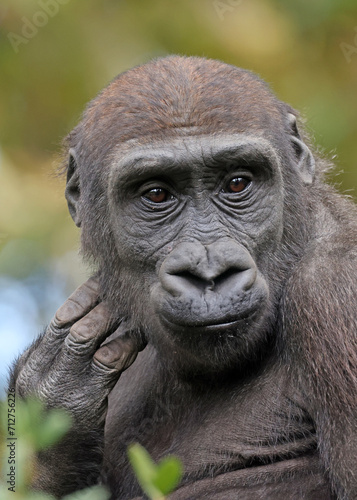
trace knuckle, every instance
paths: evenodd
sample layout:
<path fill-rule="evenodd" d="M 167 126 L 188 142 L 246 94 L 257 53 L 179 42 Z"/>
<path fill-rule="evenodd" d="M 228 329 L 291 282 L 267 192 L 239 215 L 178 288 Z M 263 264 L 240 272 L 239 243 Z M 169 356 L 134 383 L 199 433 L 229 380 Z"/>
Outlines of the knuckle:
<path fill-rule="evenodd" d="M 98 349 L 94 356 L 93 360 L 101 365 L 105 366 L 116 371 L 122 371 L 126 369 L 132 363 L 138 353 L 131 348 L 131 347 L 121 342 L 116 341 L 107 345 L 104 345 Z"/>
<path fill-rule="evenodd" d="M 70 325 L 62 325 L 57 322 L 55 318 L 53 319 L 46 329 L 43 337 L 42 344 L 48 345 L 51 349 L 56 347 L 59 348 L 60 343 L 64 340 L 65 336 L 69 333 L 70 329 Z"/>
<path fill-rule="evenodd" d="M 76 337 L 70 334 L 66 337 L 64 344 L 65 344 L 64 356 L 69 364 L 71 356 L 75 355 L 80 356 L 88 356 L 92 351 L 93 347 L 93 343 L 87 340 L 83 340 L 83 338 Z"/>
<path fill-rule="evenodd" d="M 96 348 L 96 339 L 94 338 L 83 337 L 82 335 L 79 335 L 75 332 L 70 332 L 68 336 L 65 338 L 64 343 L 63 355 L 64 363 L 70 366 L 73 361 L 73 357 L 80 357 L 85 365 L 90 361 Z"/>
<path fill-rule="evenodd" d="M 60 328 L 67 325 L 72 322 L 79 318 L 84 312 L 81 306 L 77 301 L 72 298 L 68 298 L 67 300 L 57 311 L 54 318 L 54 324 Z"/>
<path fill-rule="evenodd" d="M 122 371 L 121 369 L 116 367 L 115 365 L 102 363 L 101 361 L 93 357 L 93 360 L 91 366 L 91 372 L 94 380 L 97 380 L 97 384 L 100 380 L 101 387 L 109 389 L 114 385 L 119 378 Z"/>
<path fill-rule="evenodd" d="M 95 374 L 102 376 L 112 376 L 116 374 L 117 374 L 117 370 L 109 365 L 110 364 L 106 363 L 94 356 L 93 358 L 92 369 Z"/>
<path fill-rule="evenodd" d="M 90 341 L 95 335 L 95 330 L 88 323 L 84 321 L 81 321 L 76 323 L 71 327 L 70 331 L 70 335 L 76 342 L 83 343 Z"/>
<path fill-rule="evenodd" d="M 77 289 L 56 312 L 53 322 L 58 328 L 60 328 L 76 321 L 89 312 L 95 306 L 98 301 L 99 285 L 94 279 L 89 279 L 88 281 Z"/>
<path fill-rule="evenodd" d="M 99 292 L 99 284 L 97 280 L 93 278 L 89 278 L 83 285 L 83 289 L 88 289 L 89 293 L 93 293 L 98 294 Z"/>
<path fill-rule="evenodd" d="M 96 367 L 100 369 L 104 372 L 106 373 L 114 368 L 114 367 L 111 366 L 111 358 L 106 356 L 106 355 L 96 353 L 93 357 L 93 361 L 94 367 Z"/>
<path fill-rule="evenodd" d="M 101 366 L 107 369 L 115 369 L 115 370 L 119 369 L 118 364 L 118 356 L 115 355 L 109 347 L 103 346 L 96 352 L 93 358 L 93 361 L 100 366 Z"/>
<path fill-rule="evenodd" d="M 38 371 L 38 366 L 32 367 L 33 363 L 29 360 L 23 367 L 20 371 L 16 380 L 15 388 L 17 394 L 21 397 L 27 397 L 31 395 L 36 395 L 38 387 L 40 384 L 41 377 Z"/>

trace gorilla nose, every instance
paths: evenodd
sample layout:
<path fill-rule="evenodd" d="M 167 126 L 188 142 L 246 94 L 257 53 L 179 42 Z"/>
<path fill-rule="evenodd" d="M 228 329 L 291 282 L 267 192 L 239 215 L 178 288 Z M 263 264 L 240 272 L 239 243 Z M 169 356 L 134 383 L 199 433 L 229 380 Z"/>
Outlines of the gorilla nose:
<path fill-rule="evenodd" d="M 209 290 L 222 294 L 227 287 L 234 293 L 234 289 L 245 291 L 252 287 L 256 279 L 257 271 L 255 262 L 246 249 L 234 241 L 220 241 L 205 246 L 197 242 L 181 243 L 170 253 L 161 266 L 159 276 L 162 287 L 173 296 L 200 292 L 204 293 Z"/>

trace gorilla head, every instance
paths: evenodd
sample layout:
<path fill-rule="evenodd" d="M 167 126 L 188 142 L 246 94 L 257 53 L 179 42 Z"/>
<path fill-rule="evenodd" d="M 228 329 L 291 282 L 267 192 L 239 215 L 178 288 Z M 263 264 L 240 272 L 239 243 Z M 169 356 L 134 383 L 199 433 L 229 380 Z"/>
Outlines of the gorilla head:
<path fill-rule="evenodd" d="M 249 72 L 215 61 L 196 58 L 169 57 L 135 68 L 120 75 L 89 105 L 80 123 L 68 137 L 69 161 L 66 194 L 71 215 L 82 231 L 82 251 L 97 265 L 103 295 L 110 304 L 115 316 L 126 319 L 132 329 L 140 330 L 166 361 L 177 369 L 211 372 L 253 363 L 268 346 L 276 320 L 278 306 L 287 272 L 299 258 L 311 228 L 309 193 L 314 176 L 314 162 L 310 152 L 298 133 L 294 111 L 271 94 L 265 83 Z"/>

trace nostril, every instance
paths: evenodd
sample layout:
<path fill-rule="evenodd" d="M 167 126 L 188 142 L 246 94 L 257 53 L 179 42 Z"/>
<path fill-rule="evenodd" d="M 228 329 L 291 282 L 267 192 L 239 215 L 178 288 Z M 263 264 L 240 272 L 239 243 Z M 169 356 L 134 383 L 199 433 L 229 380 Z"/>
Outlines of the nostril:
<path fill-rule="evenodd" d="M 242 276 L 242 274 L 247 270 L 243 270 L 237 269 L 232 267 L 212 279 L 194 274 L 189 271 L 184 271 L 176 273 L 172 275 L 182 279 L 188 284 L 202 291 L 207 290 L 215 291 L 219 291 L 220 287 L 229 285 L 229 280 L 233 281 Z"/>
<path fill-rule="evenodd" d="M 174 272 L 162 272 L 160 278 L 161 283 L 164 289 L 172 295 L 177 297 L 183 295 L 198 293 L 204 295 L 208 292 L 225 295 L 229 289 L 228 293 L 246 292 L 254 285 L 257 275 L 257 270 L 255 267 L 239 268 L 233 266 L 227 269 L 222 273 L 212 277 L 212 273 L 199 274 L 194 273 L 190 270 Z"/>
<path fill-rule="evenodd" d="M 235 243 L 217 242 L 205 247 L 198 243 L 188 243 L 178 246 L 168 255 L 159 268 L 159 278 L 162 288 L 171 295 L 175 297 L 194 297 L 195 292 L 204 295 L 209 291 L 219 295 L 244 293 L 254 286 L 258 271 L 254 261 L 246 249 Z"/>

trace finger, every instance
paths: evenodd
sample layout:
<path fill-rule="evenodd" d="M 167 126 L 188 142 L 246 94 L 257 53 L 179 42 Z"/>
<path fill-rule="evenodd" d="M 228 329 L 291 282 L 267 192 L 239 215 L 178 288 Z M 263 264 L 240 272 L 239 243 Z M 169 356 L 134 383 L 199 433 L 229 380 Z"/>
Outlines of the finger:
<path fill-rule="evenodd" d="M 32 359 L 32 364 L 35 368 L 38 364 L 40 367 L 44 365 L 44 360 L 47 360 L 48 365 L 52 364 L 53 359 L 57 357 L 64 340 L 68 334 L 68 327 L 90 311 L 98 303 L 99 297 L 99 286 L 95 278 L 91 278 L 78 288 L 57 311 L 53 319 L 47 328 L 43 336 L 39 338 L 31 355 Z"/>
<path fill-rule="evenodd" d="M 137 351 L 141 351 L 145 348 L 147 344 L 147 340 L 144 334 L 140 329 L 134 328 L 126 320 L 122 320 L 120 324 L 116 330 L 108 337 L 106 339 L 103 345 L 108 343 L 113 340 L 119 337 L 126 341 L 130 339 L 134 344 Z"/>
<path fill-rule="evenodd" d="M 62 328 L 77 321 L 95 307 L 99 300 L 99 284 L 94 278 L 90 278 L 89 280 L 75 290 L 75 291 L 57 311 L 53 321 L 58 328 Z"/>
<path fill-rule="evenodd" d="M 140 330 L 130 330 L 126 329 L 125 331 L 120 334 L 120 338 L 124 341 L 126 342 L 131 341 L 135 347 L 136 350 L 140 352 L 141 351 L 145 348 L 147 344 L 147 340 L 144 335 Z M 124 325 L 120 324 L 120 328 L 125 327 L 125 322 Z"/>
<path fill-rule="evenodd" d="M 94 364 L 101 368 L 113 370 L 120 372 L 128 368 L 136 359 L 138 352 L 137 346 L 135 341 L 129 337 L 121 336 L 112 340 L 99 348 L 94 355 L 93 360 Z"/>
<path fill-rule="evenodd" d="M 78 321 L 73 324 L 65 341 L 67 347 L 89 350 L 96 349 L 113 331 L 114 327 L 112 315 L 107 305 L 103 301 L 96 306 L 91 311 Z"/>

